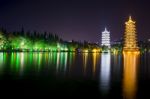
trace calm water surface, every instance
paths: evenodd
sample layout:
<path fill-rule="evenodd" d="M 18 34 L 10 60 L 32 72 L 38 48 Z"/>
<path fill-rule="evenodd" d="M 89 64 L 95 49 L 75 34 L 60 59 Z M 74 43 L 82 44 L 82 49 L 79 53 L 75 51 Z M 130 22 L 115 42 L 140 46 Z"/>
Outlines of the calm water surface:
<path fill-rule="evenodd" d="M 15 97 L 14 93 L 19 94 L 23 96 L 49 96 L 49 97 L 53 96 L 58 97 L 58 96 L 65 97 L 78 97 L 80 96 L 97 98 L 102 99 L 146 99 L 146 97 L 150 98 L 150 94 L 149 90 L 150 86 L 150 53 L 139 54 L 131 53 L 121 54 L 99 53 L 84 53 L 62 52 L 55 52 L 51 53 L 45 52 L 24 52 L 4 53 L 0 52 L 0 81 L 1 89 L 2 93 L 0 94 L 6 93 L 10 94 L 12 92 Z"/>

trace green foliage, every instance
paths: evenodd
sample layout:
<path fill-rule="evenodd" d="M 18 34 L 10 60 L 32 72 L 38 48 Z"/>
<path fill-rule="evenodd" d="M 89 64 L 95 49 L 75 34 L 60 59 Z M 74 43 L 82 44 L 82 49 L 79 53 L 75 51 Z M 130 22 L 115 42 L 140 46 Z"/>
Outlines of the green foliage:
<path fill-rule="evenodd" d="M 10 33 L 3 29 L 0 32 L 0 51 L 74 51 L 78 49 L 83 49 L 87 48 L 90 49 L 98 48 L 98 45 L 96 44 L 89 43 L 85 41 L 84 43 L 78 42 L 72 40 L 71 42 L 64 41 L 55 34 L 45 32 L 43 33 L 39 33 L 35 31 L 33 32 L 25 32 L 23 28 L 22 28 L 20 32 L 14 32 Z"/>
<path fill-rule="evenodd" d="M 0 30 L 0 49 L 4 49 L 4 46 L 6 42 L 6 39 L 2 32 Z"/>

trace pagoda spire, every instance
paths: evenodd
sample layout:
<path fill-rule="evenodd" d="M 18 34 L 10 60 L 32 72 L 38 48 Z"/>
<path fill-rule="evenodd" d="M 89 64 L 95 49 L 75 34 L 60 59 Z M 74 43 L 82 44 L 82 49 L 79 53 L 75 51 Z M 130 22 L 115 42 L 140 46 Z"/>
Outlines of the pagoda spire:
<path fill-rule="evenodd" d="M 105 31 L 108 31 L 106 27 L 105 26 Z"/>
<path fill-rule="evenodd" d="M 132 20 L 132 17 L 130 16 L 129 15 L 129 20 L 133 21 Z"/>

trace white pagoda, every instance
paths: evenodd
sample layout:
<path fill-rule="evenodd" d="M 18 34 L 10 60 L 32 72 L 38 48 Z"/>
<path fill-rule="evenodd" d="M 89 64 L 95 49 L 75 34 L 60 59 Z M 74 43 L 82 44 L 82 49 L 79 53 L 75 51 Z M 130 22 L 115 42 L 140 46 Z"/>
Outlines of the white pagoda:
<path fill-rule="evenodd" d="M 102 33 L 101 44 L 101 46 L 105 46 L 109 48 L 110 48 L 110 33 L 107 29 L 106 27 L 105 29 Z"/>

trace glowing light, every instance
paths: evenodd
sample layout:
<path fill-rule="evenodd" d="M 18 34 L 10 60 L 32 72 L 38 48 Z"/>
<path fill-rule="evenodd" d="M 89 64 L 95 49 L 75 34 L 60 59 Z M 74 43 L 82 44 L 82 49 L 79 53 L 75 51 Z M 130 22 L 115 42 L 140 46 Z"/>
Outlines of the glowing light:
<path fill-rule="evenodd" d="M 58 74 L 58 70 L 60 63 L 60 52 L 58 52 L 57 55 L 57 61 L 56 70 Z"/>
<path fill-rule="evenodd" d="M 25 45 L 24 44 L 24 42 L 21 42 L 21 46 Z"/>
<path fill-rule="evenodd" d="M 10 58 L 11 62 L 10 60 L 11 69 L 14 70 L 12 71 L 18 73 L 19 72 L 20 64 L 20 53 L 11 53 L 11 58 L 10 56 L 11 60 Z"/>
<path fill-rule="evenodd" d="M 88 50 L 86 49 L 84 50 L 83 51 L 83 52 L 88 53 Z"/>
<path fill-rule="evenodd" d="M 62 74 L 65 74 L 67 69 L 68 64 L 67 66 L 68 60 L 68 52 L 57 52 L 57 56 L 56 67 L 56 73 L 58 74 L 62 72 L 64 73 Z"/>
<path fill-rule="evenodd" d="M 64 51 L 68 51 L 68 48 L 64 48 Z"/>
<path fill-rule="evenodd" d="M 110 53 L 102 53 L 101 58 L 102 56 L 101 61 L 101 69 L 99 70 L 101 70 L 100 74 L 101 72 L 100 77 L 100 87 L 103 91 L 107 93 L 109 89 L 110 77 L 110 64 L 111 66 L 110 61 Z"/>
<path fill-rule="evenodd" d="M 19 69 L 20 61 L 20 57 L 19 53 L 16 53 L 17 57 L 16 55 L 16 68 L 18 72 Z M 14 61 L 15 61 L 15 60 L 14 59 Z"/>
<path fill-rule="evenodd" d="M 64 63 L 64 73 L 66 73 L 67 65 L 68 57 L 68 53 L 67 52 L 63 53 L 65 54 Z"/>
<path fill-rule="evenodd" d="M 0 76 L 3 72 L 2 73 L 4 67 L 4 65 L 3 67 L 4 61 L 4 53 L 0 53 Z"/>
<path fill-rule="evenodd" d="M 97 49 L 93 49 L 93 50 L 91 51 L 95 53 L 99 51 Z"/>
<path fill-rule="evenodd" d="M 124 68 L 123 72 L 124 70 L 123 75 L 123 94 L 125 99 L 135 99 L 136 88 L 137 84 L 137 78 L 136 80 L 137 76 L 137 68 L 138 62 L 137 64 L 138 60 L 139 54 L 135 52 L 136 53 L 132 52 L 128 53 L 129 52 L 125 53 L 125 51 L 123 55 L 124 57 Z"/>
<path fill-rule="evenodd" d="M 35 63 L 37 67 L 38 72 L 40 72 L 41 67 L 42 59 L 41 59 L 43 54 L 41 53 L 35 53 L 35 57 L 36 63 Z"/>
<path fill-rule="evenodd" d="M 135 23 L 132 19 L 130 15 L 129 18 L 130 19 L 126 22 L 125 23 L 126 27 L 125 25 L 125 32 L 124 37 L 125 41 L 123 50 L 125 51 L 132 50 L 139 50 L 137 43 L 137 36 L 136 32 Z"/>
<path fill-rule="evenodd" d="M 3 65 L 3 53 L 0 53 L 0 69 Z"/>
<path fill-rule="evenodd" d="M 123 54 L 140 54 L 140 51 L 136 50 L 130 50 L 132 49 L 123 51 Z"/>
<path fill-rule="evenodd" d="M 105 29 L 102 33 L 101 45 L 104 46 L 108 46 L 106 47 L 110 48 L 110 33 L 107 29 L 106 27 Z"/>
<path fill-rule="evenodd" d="M 6 41 L 6 39 L 4 35 L 3 35 L 1 31 L 0 32 L 0 49 L 2 49 L 3 48 Z"/>
<path fill-rule="evenodd" d="M 113 51 L 113 54 L 118 54 L 118 50 L 117 49 L 113 49 L 112 53 Z"/>
<path fill-rule="evenodd" d="M 84 71 L 84 75 L 86 75 L 86 69 L 87 65 L 88 53 L 83 53 L 83 63 L 84 69 L 83 67 Z"/>
<path fill-rule="evenodd" d="M 20 59 L 21 57 L 20 62 L 20 74 L 22 75 L 23 74 L 24 64 L 24 54 L 26 53 L 20 53 Z"/>
<path fill-rule="evenodd" d="M 96 65 L 97 53 L 93 53 L 93 76 L 95 76 L 96 70 Z"/>

